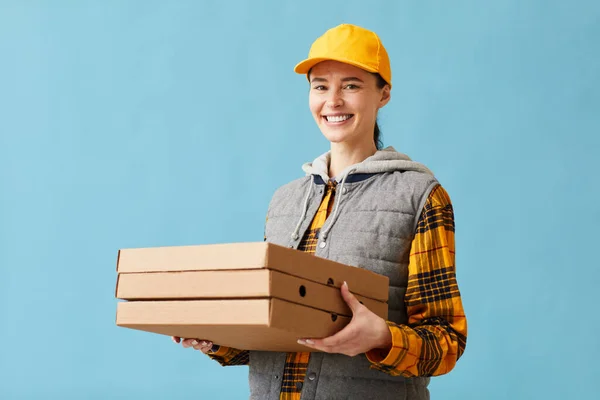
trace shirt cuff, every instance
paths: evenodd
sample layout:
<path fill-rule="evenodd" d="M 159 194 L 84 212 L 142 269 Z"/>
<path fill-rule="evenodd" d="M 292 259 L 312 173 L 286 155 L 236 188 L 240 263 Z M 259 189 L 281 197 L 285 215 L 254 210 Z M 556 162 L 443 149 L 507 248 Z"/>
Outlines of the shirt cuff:
<path fill-rule="evenodd" d="M 223 356 L 227 353 L 228 349 L 229 348 L 222 346 L 224 347 L 214 344 L 213 345 L 208 353 L 208 354 L 216 356 Z"/>
<path fill-rule="evenodd" d="M 366 353 L 366 357 L 371 363 L 379 366 L 383 365 L 388 366 L 394 366 L 398 365 L 400 361 L 399 358 L 403 348 L 403 343 L 405 343 L 404 337 L 404 333 L 401 327 L 390 321 L 386 321 L 392 337 L 392 345 L 390 350 L 384 349 L 372 349 Z"/>

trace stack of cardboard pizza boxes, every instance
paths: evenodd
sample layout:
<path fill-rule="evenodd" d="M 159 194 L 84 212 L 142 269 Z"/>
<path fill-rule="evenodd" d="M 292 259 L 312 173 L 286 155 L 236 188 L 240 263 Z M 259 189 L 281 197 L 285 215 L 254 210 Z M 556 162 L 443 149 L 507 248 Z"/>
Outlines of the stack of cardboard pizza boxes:
<path fill-rule="evenodd" d="M 387 277 L 363 269 L 345 265 L 296 250 L 265 242 L 187 246 L 123 249 L 118 253 L 116 298 L 126 300 L 118 302 L 116 322 L 118 326 L 172 336 L 205 339 L 221 345 L 248 350 L 281 351 L 311 351 L 297 343 L 298 338 L 322 338 L 335 334 L 350 322 L 352 313 L 341 296 L 340 288 L 345 280 L 351 291 L 362 304 L 386 320 L 389 281 Z"/>

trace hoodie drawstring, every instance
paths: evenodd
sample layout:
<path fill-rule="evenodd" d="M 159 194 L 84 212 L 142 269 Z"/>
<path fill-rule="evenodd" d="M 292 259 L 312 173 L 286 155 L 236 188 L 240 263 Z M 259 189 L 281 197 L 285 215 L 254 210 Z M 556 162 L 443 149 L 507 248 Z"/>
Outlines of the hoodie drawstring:
<path fill-rule="evenodd" d="M 311 194 L 312 194 L 312 189 L 314 182 L 314 175 L 311 175 L 311 180 L 309 183 L 309 185 L 304 203 L 302 215 L 301 216 L 294 231 L 291 235 L 292 240 L 296 241 L 299 237 L 299 230 L 308 210 L 309 199 Z"/>
<path fill-rule="evenodd" d="M 356 169 L 350 169 L 344 176 L 341 182 L 339 195 L 338 193 L 337 198 L 338 196 L 330 222 L 325 229 L 322 229 L 321 234 L 322 239 L 325 241 L 327 237 L 329 231 L 337 219 L 339 207 L 342 200 L 343 191 L 345 182 L 349 174 L 350 174 Z"/>

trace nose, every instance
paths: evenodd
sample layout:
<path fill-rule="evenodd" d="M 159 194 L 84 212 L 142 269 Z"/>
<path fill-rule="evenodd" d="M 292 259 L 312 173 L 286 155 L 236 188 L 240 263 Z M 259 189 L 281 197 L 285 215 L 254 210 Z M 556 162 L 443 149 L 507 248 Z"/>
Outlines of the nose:
<path fill-rule="evenodd" d="M 327 100 L 327 106 L 331 108 L 336 108 L 341 107 L 344 103 L 343 98 L 340 92 L 341 91 L 334 90 L 330 91 L 329 96 Z"/>

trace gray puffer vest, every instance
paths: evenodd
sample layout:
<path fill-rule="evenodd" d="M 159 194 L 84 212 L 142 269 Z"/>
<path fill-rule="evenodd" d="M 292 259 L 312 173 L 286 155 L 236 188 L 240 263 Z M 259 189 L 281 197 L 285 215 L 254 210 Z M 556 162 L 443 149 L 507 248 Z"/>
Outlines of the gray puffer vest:
<path fill-rule="evenodd" d="M 337 187 L 334 208 L 320 232 L 315 255 L 389 276 L 389 320 L 401 324 L 408 323 L 404 300 L 408 277 L 407 270 L 410 249 L 419 215 L 430 192 L 438 184 L 432 174 L 423 166 L 388 148 L 343 172 L 341 182 Z M 370 368 L 370 364 L 364 354 L 353 357 L 338 354 L 312 353 L 302 388 L 301 399 L 399 399 L 422 400 L 429 399 L 428 378 L 412 378 L 396 377 Z M 296 249 L 309 227 L 323 197 L 327 176 L 323 167 L 329 162 L 327 153 L 314 162 L 303 166 L 308 175 L 277 189 L 269 206 L 265 231 L 266 241 Z M 279 399 L 286 353 L 250 351 L 249 378 L 251 399 Z"/>

